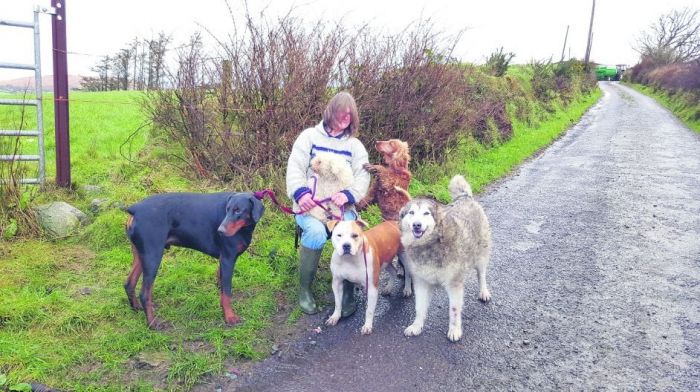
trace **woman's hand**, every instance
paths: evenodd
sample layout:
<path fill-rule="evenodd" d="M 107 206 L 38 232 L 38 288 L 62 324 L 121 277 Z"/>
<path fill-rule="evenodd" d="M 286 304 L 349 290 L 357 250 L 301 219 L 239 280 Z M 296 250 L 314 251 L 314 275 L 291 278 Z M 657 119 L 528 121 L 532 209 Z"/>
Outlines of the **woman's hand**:
<path fill-rule="evenodd" d="M 339 207 L 341 207 L 347 203 L 349 202 L 348 198 L 344 193 L 340 192 L 337 193 L 331 196 L 331 201 Z"/>
<path fill-rule="evenodd" d="M 305 193 L 298 201 L 297 203 L 299 206 L 301 214 L 308 211 L 317 205 L 314 201 L 310 193 Z"/>

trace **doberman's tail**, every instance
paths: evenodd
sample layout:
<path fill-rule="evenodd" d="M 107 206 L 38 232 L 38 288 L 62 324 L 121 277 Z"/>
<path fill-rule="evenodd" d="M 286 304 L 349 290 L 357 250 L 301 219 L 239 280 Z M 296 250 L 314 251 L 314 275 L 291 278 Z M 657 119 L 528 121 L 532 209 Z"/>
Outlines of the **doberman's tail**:
<path fill-rule="evenodd" d="M 127 235 L 130 239 L 133 234 L 134 230 L 134 224 L 135 224 L 133 215 L 129 214 L 125 225 L 125 230 Z"/>

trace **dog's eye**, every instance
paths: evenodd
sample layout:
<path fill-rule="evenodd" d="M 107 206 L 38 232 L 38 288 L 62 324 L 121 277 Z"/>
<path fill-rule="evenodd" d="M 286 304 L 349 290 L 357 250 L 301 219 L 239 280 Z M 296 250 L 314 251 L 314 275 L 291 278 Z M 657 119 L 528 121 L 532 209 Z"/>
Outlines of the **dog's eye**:
<path fill-rule="evenodd" d="M 354 233 L 350 236 L 354 239 L 355 239 L 359 237 L 359 235 L 355 233 Z"/>
<path fill-rule="evenodd" d="M 339 233 L 336 234 L 337 237 L 341 237 L 342 235 Z"/>
<path fill-rule="evenodd" d="M 414 215 L 415 213 L 415 212 L 411 210 L 410 212 L 409 210 L 409 214 L 411 215 Z"/>
<path fill-rule="evenodd" d="M 430 212 L 426 211 L 426 213 L 425 211 L 423 215 L 426 216 L 430 215 Z"/>

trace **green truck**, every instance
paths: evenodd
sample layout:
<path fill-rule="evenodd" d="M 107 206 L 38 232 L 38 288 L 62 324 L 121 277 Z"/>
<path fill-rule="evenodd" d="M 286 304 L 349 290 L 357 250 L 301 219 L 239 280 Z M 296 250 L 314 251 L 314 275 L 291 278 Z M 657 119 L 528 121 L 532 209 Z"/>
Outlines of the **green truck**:
<path fill-rule="evenodd" d="M 608 65 L 598 65 L 596 68 L 596 74 L 597 80 L 619 81 L 626 67 L 623 65 L 610 66 Z"/>

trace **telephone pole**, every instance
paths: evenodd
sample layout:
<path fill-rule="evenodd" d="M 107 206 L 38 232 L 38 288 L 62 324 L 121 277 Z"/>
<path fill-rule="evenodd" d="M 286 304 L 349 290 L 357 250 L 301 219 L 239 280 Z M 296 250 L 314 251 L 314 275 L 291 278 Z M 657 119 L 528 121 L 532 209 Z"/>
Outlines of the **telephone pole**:
<path fill-rule="evenodd" d="M 589 67 L 590 54 L 592 45 L 593 31 L 593 25 L 595 9 L 595 0 L 593 0 L 592 3 L 592 8 L 590 22 L 588 37 L 588 39 L 585 56 L 584 63 L 587 70 Z"/>
<path fill-rule="evenodd" d="M 568 24 L 567 26 L 564 43 L 562 51 L 560 63 L 564 61 L 565 51 L 568 37 L 569 27 L 570 27 Z"/>

